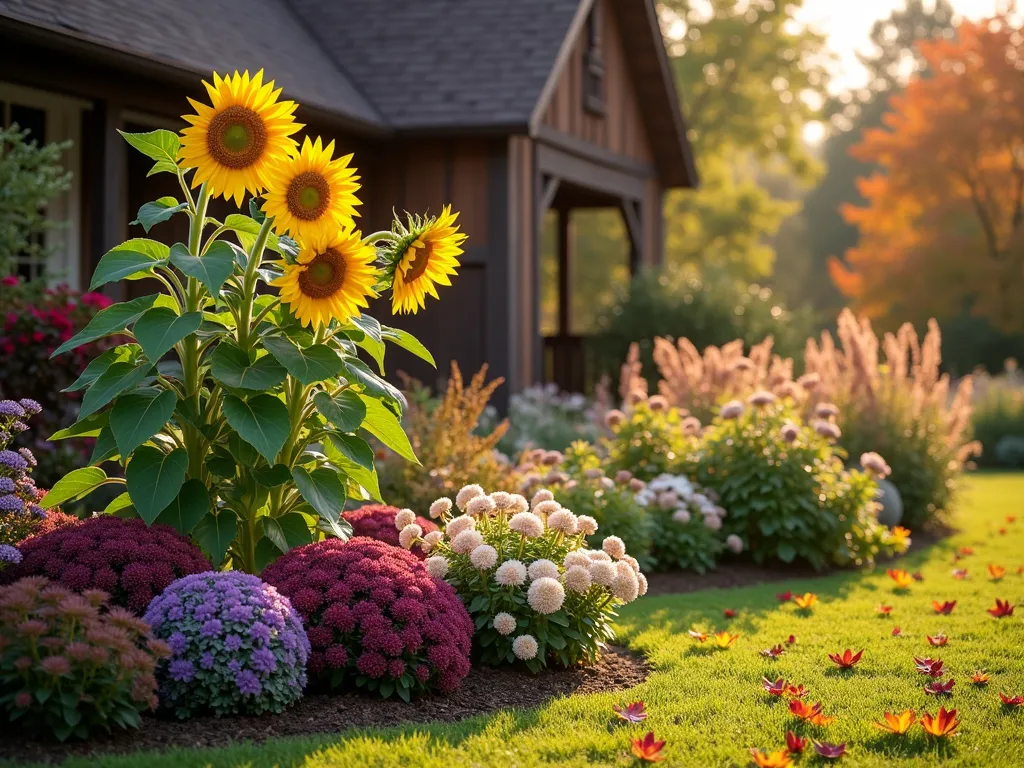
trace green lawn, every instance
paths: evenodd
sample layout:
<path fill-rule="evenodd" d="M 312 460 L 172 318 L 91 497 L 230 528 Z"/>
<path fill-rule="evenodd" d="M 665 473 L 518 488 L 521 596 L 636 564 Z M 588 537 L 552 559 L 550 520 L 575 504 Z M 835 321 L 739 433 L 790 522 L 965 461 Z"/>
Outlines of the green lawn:
<path fill-rule="evenodd" d="M 884 568 L 777 585 L 640 599 L 622 613 L 621 635 L 650 658 L 656 670 L 645 684 L 625 693 L 574 697 L 553 702 L 538 710 L 505 712 L 452 725 L 421 726 L 270 742 L 265 745 L 67 762 L 67 766 L 172 768 L 182 766 L 432 766 L 629 765 L 629 739 L 652 728 L 659 739 L 667 739 L 665 764 L 684 766 L 741 766 L 750 764 L 750 747 L 780 749 L 786 729 L 797 725 L 783 700 L 770 697 L 761 688 L 762 675 L 803 683 L 836 721 L 826 728 L 807 727 L 796 731 L 832 742 L 848 742 L 848 754 L 836 763 L 847 766 L 1003 766 L 1024 764 L 1024 711 L 1007 710 L 998 702 L 997 691 L 1024 695 L 1024 577 L 1015 573 L 1024 563 L 1024 474 L 971 477 L 958 523 L 962 533 L 901 561 L 900 566 L 924 574 L 905 594 L 896 594 Z M 940 703 L 961 712 L 960 735 L 942 742 L 930 741 L 916 725 L 907 737 L 886 737 L 869 724 L 886 710 L 918 709 L 935 713 Z M 912 655 L 943 658 L 957 683 L 951 697 L 926 696 L 921 687 L 928 679 L 914 671 Z M 712 651 L 688 638 L 686 631 L 692 626 L 738 630 L 743 635 L 730 650 Z M 613 723 L 612 704 L 644 699 L 651 716 L 643 727 Z M 816 592 L 821 600 L 811 615 L 799 616 L 793 604 L 778 604 L 775 594 L 783 590 Z M 827 652 L 866 649 L 860 665 L 843 673 L 827 660 Z M 985 612 L 998 596 L 1020 605 L 1014 616 L 996 621 Z M 792 633 L 798 641 L 777 661 L 764 660 L 757 651 L 785 640 Z M 963 546 L 975 549 L 956 565 L 969 569 L 967 580 L 952 578 L 953 554 Z M 992 673 L 987 688 L 972 687 L 969 674 L 981 667 Z M 957 600 L 952 616 L 935 615 L 931 600 Z M 990 562 L 1007 566 L 1007 576 L 993 584 L 985 570 Z M 945 648 L 930 648 L 924 636 L 942 631 L 951 638 Z M 876 616 L 876 606 L 883 601 L 894 606 L 891 617 Z M 798 764 L 821 765 L 830 762 L 806 753 Z M 1007 514 L 1020 518 L 1000 536 Z M 726 607 L 740 612 L 728 623 L 721 614 Z M 907 637 L 893 638 L 890 631 L 898 624 Z"/>

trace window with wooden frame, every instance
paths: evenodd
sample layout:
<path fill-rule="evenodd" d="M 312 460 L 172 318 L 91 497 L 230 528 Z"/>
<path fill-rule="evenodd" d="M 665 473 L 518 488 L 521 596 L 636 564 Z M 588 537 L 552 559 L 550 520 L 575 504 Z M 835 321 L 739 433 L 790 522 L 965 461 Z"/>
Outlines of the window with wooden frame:
<path fill-rule="evenodd" d="M 583 90 L 584 108 L 587 112 L 598 115 L 605 115 L 605 65 L 601 42 L 601 29 L 600 0 L 596 1 L 590 12 L 587 22 L 585 46 L 583 62 Z"/>

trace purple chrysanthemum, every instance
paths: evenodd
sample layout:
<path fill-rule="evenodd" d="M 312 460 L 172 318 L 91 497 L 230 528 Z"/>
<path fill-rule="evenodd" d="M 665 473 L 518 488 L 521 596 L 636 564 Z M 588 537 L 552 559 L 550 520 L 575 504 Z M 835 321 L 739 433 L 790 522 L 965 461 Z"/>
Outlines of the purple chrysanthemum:
<path fill-rule="evenodd" d="M 213 654 L 209 652 L 205 652 L 201 655 L 199 664 L 201 669 L 206 670 L 212 669 L 215 664 L 215 659 Z"/>
<path fill-rule="evenodd" d="M 173 681 L 188 683 L 192 681 L 195 675 L 195 670 L 191 661 L 184 659 L 173 659 L 168 666 L 168 674 Z"/>
<path fill-rule="evenodd" d="M 9 417 L 20 418 L 25 416 L 25 409 L 15 401 L 6 399 L 4 400 L 0 400 L 0 416 L 5 417 Z"/>
<path fill-rule="evenodd" d="M 224 645 L 227 650 L 233 652 L 239 650 L 242 645 L 242 638 L 238 635 L 233 634 L 226 637 Z"/>
<path fill-rule="evenodd" d="M 277 660 L 273 652 L 266 648 L 263 648 L 253 651 L 251 662 L 253 669 L 260 673 L 270 673 L 276 670 L 277 666 Z"/>
<path fill-rule="evenodd" d="M 222 632 L 223 626 L 221 621 L 216 619 L 211 619 L 203 624 L 200 632 L 200 636 L 206 638 L 211 638 L 219 636 Z"/>
<path fill-rule="evenodd" d="M 258 696 L 261 692 L 262 686 L 256 674 L 250 670 L 242 670 L 236 677 L 236 684 L 239 692 L 244 696 L 249 695 Z"/>

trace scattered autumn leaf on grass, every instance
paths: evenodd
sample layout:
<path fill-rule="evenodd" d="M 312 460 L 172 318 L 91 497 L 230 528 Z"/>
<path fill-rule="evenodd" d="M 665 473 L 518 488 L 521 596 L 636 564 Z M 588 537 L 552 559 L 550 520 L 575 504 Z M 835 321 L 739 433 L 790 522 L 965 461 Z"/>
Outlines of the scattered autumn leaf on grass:
<path fill-rule="evenodd" d="M 789 752 L 785 749 L 769 753 L 768 751 L 763 752 L 757 749 L 750 750 L 755 765 L 759 768 L 788 768 L 794 764 Z"/>
<path fill-rule="evenodd" d="M 895 582 L 897 589 L 906 589 L 912 584 L 913 578 L 909 573 L 901 569 L 888 569 L 887 573 L 891 579 Z"/>
<path fill-rule="evenodd" d="M 835 720 L 836 717 L 826 716 L 821 713 L 822 705 L 819 701 L 812 706 L 799 699 L 794 699 L 789 702 L 789 708 L 792 714 L 801 719 L 814 725 L 827 726 Z"/>
<path fill-rule="evenodd" d="M 1015 606 L 1010 604 L 1008 600 L 1004 602 L 996 597 L 996 606 L 987 610 L 987 612 L 995 618 L 1001 618 L 1013 615 L 1014 608 Z"/>
<path fill-rule="evenodd" d="M 935 681 L 924 685 L 923 688 L 926 694 L 933 695 L 951 695 L 955 683 L 955 679 L 951 679 L 946 682 Z"/>
<path fill-rule="evenodd" d="M 1010 524 L 1013 524 L 1016 520 L 1016 516 L 1011 515 L 1006 517 L 1006 522 Z"/>
<path fill-rule="evenodd" d="M 940 677 L 944 674 L 944 664 L 943 660 L 915 657 L 914 658 L 916 670 L 920 673 L 928 675 L 935 678 Z"/>
<path fill-rule="evenodd" d="M 776 659 L 781 656 L 784 652 L 783 646 L 779 644 L 769 648 L 760 651 L 761 655 L 767 658 Z"/>
<path fill-rule="evenodd" d="M 783 603 L 791 601 L 793 597 L 792 591 L 784 591 L 786 592 L 777 593 L 776 598 L 779 602 Z"/>
<path fill-rule="evenodd" d="M 851 668 L 857 664 L 861 659 L 864 650 L 853 653 L 848 647 L 842 654 L 834 653 L 828 654 L 829 659 L 838 666 L 843 669 Z"/>
<path fill-rule="evenodd" d="M 947 646 L 948 638 L 945 634 L 941 632 L 934 636 L 930 636 L 926 635 L 926 638 L 930 645 L 937 647 Z"/>
<path fill-rule="evenodd" d="M 965 547 L 959 548 L 959 554 L 962 556 L 970 556 L 974 554 L 974 550 L 970 547 Z"/>
<path fill-rule="evenodd" d="M 799 736 L 791 730 L 787 730 L 786 737 L 787 750 L 792 754 L 798 754 L 802 753 L 807 744 L 807 739 Z"/>
<path fill-rule="evenodd" d="M 737 611 L 733 609 L 728 609 L 724 609 L 724 614 L 725 618 L 730 619 L 737 617 Z"/>
<path fill-rule="evenodd" d="M 951 614 L 956 607 L 957 601 L 950 601 L 940 602 L 933 599 L 932 603 L 934 611 L 938 614 L 945 615 Z"/>
<path fill-rule="evenodd" d="M 894 607 L 890 605 L 881 604 L 876 607 L 876 612 L 880 615 L 884 616 L 888 616 L 891 612 Z"/>
<path fill-rule="evenodd" d="M 914 571 L 911 575 L 914 581 L 920 582 L 924 580 L 923 574 L 919 571 Z"/>
<path fill-rule="evenodd" d="M 796 636 L 791 634 L 786 640 L 787 644 L 788 644 L 792 645 L 796 643 Z"/>
<path fill-rule="evenodd" d="M 631 723 L 639 723 L 645 721 L 648 715 L 643 701 L 639 701 L 628 704 L 624 707 L 617 705 L 613 705 L 613 710 L 619 719 Z"/>
<path fill-rule="evenodd" d="M 967 577 L 968 573 L 967 569 L 954 568 L 952 571 L 952 576 L 956 579 L 963 580 Z"/>
<path fill-rule="evenodd" d="M 787 684 L 784 693 L 787 698 L 800 699 L 807 695 L 808 689 L 802 684 L 797 685 L 791 684 Z"/>
<path fill-rule="evenodd" d="M 1000 691 L 998 694 L 1003 705 L 1016 708 L 1024 706 L 1024 695 L 1008 696 Z"/>
<path fill-rule="evenodd" d="M 912 709 L 908 709 L 899 714 L 893 714 L 889 712 L 885 712 L 883 716 L 883 721 L 874 721 L 873 725 L 878 728 L 891 734 L 900 735 L 905 735 L 916 720 L 916 712 Z"/>
<path fill-rule="evenodd" d="M 999 535 L 1006 535 L 1008 529 L 1004 528 L 999 528 L 998 531 Z"/>
<path fill-rule="evenodd" d="M 929 713 L 925 712 L 920 717 L 920 723 L 925 732 L 932 736 L 941 738 L 954 734 L 960 724 L 956 709 L 948 710 L 940 706 L 938 712 L 934 717 Z"/>
<path fill-rule="evenodd" d="M 714 635 L 714 640 L 719 648 L 727 648 L 734 644 L 740 636 L 740 633 L 732 634 L 727 631 L 723 631 Z"/>
<path fill-rule="evenodd" d="M 701 643 L 703 643 L 708 639 L 708 635 L 706 633 L 693 629 L 689 629 L 688 633 L 691 638 Z"/>
<path fill-rule="evenodd" d="M 972 675 L 971 680 L 974 685 L 979 686 L 986 686 L 990 679 L 990 675 L 983 670 L 977 670 Z"/>
<path fill-rule="evenodd" d="M 901 629 L 899 626 L 895 626 L 891 633 L 893 637 L 905 637 Z"/>
<path fill-rule="evenodd" d="M 802 595 L 796 596 L 793 601 L 799 610 L 809 610 L 815 605 L 818 600 L 818 596 L 814 593 L 809 592 Z"/>
<path fill-rule="evenodd" d="M 646 762 L 659 762 L 665 759 L 665 755 L 661 753 L 666 743 L 664 740 L 660 741 L 656 740 L 653 731 L 648 731 L 646 735 L 640 739 L 632 739 L 632 753 L 639 759 Z"/>
<path fill-rule="evenodd" d="M 846 751 L 846 744 L 833 744 L 825 742 L 813 742 L 814 748 L 817 753 L 823 757 L 830 759 L 836 759 L 843 756 Z"/>
<path fill-rule="evenodd" d="M 1005 575 L 1006 571 L 1005 567 L 995 564 L 988 564 L 988 572 L 993 581 L 1000 581 Z"/>
<path fill-rule="evenodd" d="M 782 678 L 780 678 L 774 682 L 763 676 L 762 682 L 762 686 L 765 691 L 774 696 L 782 696 L 786 689 L 786 681 Z"/>

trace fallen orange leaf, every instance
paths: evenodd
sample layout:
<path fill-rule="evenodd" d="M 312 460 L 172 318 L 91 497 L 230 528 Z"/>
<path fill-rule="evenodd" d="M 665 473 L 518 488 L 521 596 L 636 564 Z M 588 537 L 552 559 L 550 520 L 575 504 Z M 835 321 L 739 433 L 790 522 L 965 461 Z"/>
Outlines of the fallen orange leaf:
<path fill-rule="evenodd" d="M 886 616 L 890 614 L 893 608 L 894 607 L 890 605 L 881 604 L 876 607 L 876 612 L 880 614 Z"/>
<path fill-rule="evenodd" d="M 916 720 L 916 715 L 914 709 L 908 709 L 897 715 L 887 712 L 884 713 L 883 718 L 884 722 L 874 721 L 873 725 L 878 728 L 892 734 L 901 735 L 905 735 Z"/>
<path fill-rule="evenodd" d="M 754 749 L 750 750 L 755 765 L 759 768 L 788 768 L 794 764 L 788 750 L 785 749 L 770 753 Z"/>
<path fill-rule="evenodd" d="M 994 564 L 988 564 L 988 571 L 991 577 L 995 581 L 1000 581 L 1005 575 L 1006 571 L 1005 567 Z"/>
<path fill-rule="evenodd" d="M 962 547 L 958 550 L 961 556 L 970 556 L 974 554 L 974 550 L 970 547 Z"/>
<path fill-rule="evenodd" d="M 933 600 L 932 603 L 934 611 L 938 614 L 945 615 L 951 614 L 955 608 L 957 601 L 946 601 L 941 603 L 938 601 Z"/>
<path fill-rule="evenodd" d="M 973 673 L 971 680 L 973 684 L 979 686 L 987 685 L 990 679 L 990 675 L 983 670 L 978 670 Z"/>
<path fill-rule="evenodd" d="M 927 712 L 922 714 L 920 718 L 920 723 L 925 732 L 936 737 L 945 737 L 951 735 L 956 731 L 960 724 L 956 709 L 948 710 L 940 706 L 938 713 L 934 717 Z"/>
<path fill-rule="evenodd" d="M 719 648 L 728 648 L 740 637 L 740 633 L 730 634 L 727 630 L 714 635 L 715 642 Z"/>
<path fill-rule="evenodd" d="M 818 600 L 818 596 L 814 593 L 807 592 L 803 595 L 794 597 L 794 602 L 798 609 L 805 610 L 812 608 Z"/>
<path fill-rule="evenodd" d="M 829 659 L 841 668 L 846 669 L 854 666 L 860 661 L 864 651 L 863 649 L 854 654 L 848 647 L 842 654 L 828 654 Z"/>
<path fill-rule="evenodd" d="M 889 576 L 896 584 L 897 589 L 906 589 L 912 584 L 913 578 L 909 573 L 901 569 L 888 569 L 887 573 Z"/>
<path fill-rule="evenodd" d="M 664 740 L 656 741 L 653 731 L 649 731 L 643 738 L 632 740 L 632 753 L 639 759 L 646 762 L 659 762 L 665 759 L 665 755 L 661 753 L 666 743 Z"/>
<path fill-rule="evenodd" d="M 947 645 L 948 641 L 948 637 L 941 632 L 935 636 L 925 636 L 930 645 L 934 646 L 939 647 Z"/>
<path fill-rule="evenodd" d="M 707 634 L 698 630 L 690 629 L 688 632 L 689 636 L 700 643 L 704 643 L 708 638 Z"/>
<path fill-rule="evenodd" d="M 784 695 L 789 698 L 802 699 L 808 693 L 808 689 L 802 684 L 796 685 L 788 684 L 785 689 Z"/>
<path fill-rule="evenodd" d="M 967 569 L 962 569 L 956 568 L 952 570 L 952 575 L 955 579 L 962 580 L 966 578 L 968 573 Z"/>

